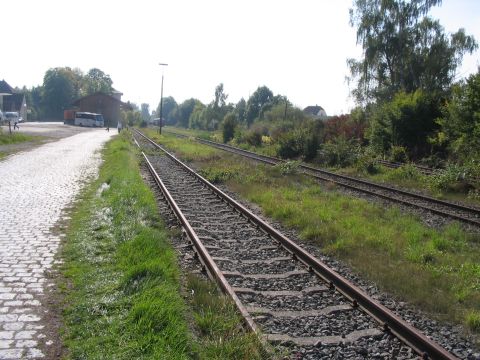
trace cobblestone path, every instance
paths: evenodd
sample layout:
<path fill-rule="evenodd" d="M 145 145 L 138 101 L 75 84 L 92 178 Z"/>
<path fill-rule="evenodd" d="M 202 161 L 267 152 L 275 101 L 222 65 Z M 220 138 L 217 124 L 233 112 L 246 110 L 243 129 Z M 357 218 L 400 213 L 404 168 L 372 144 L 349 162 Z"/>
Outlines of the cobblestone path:
<path fill-rule="evenodd" d="M 12 155 L 0 163 L 0 359 L 28 359 L 47 358 L 51 348 L 58 344 L 58 334 L 54 334 L 49 327 L 49 314 L 45 301 L 44 291 L 53 285 L 45 275 L 54 263 L 55 255 L 60 243 L 61 234 L 53 234 L 51 229 L 61 218 L 63 209 L 72 201 L 87 179 L 96 175 L 101 160 L 99 151 L 103 144 L 114 134 L 100 130 L 82 133 L 47 144 L 33 150 Z"/>

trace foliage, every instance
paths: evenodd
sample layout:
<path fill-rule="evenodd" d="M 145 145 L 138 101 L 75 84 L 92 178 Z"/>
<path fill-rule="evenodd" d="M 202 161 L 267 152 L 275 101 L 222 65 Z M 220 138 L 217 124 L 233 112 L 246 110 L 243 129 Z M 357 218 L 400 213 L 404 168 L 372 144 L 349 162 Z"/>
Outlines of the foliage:
<path fill-rule="evenodd" d="M 101 70 L 97 68 L 93 68 L 88 71 L 84 78 L 85 88 L 85 94 L 88 95 L 93 94 L 97 92 L 102 92 L 107 94 L 111 94 L 113 90 L 112 84 L 113 83 L 109 75 L 105 73 Z"/>
<path fill-rule="evenodd" d="M 223 142 L 226 143 L 232 139 L 233 139 L 235 133 L 235 129 L 237 125 L 237 122 L 234 113 L 230 113 L 225 116 L 225 117 L 222 124 L 222 128 Z"/>
<path fill-rule="evenodd" d="M 480 154 L 480 67 L 476 74 L 470 75 L 468 79 L 457 84 L 453 88 L 452 96 L 451 100 L 447 102 L 443 112 L 443 116 L 438 121 L 441 129 L 434 138 L 434 142 L 438 144 L 447 144 L 452 158 L 461 161 L 465 161 Z"/>
<path fill-rule="evenodd" d="M 415 159 L 429 153 L 431 149 L 431 145 L 428 139 L 438 127 L 436 119 L 440 114 L 438 99 L 428 96 L 420 90 L 409 94 L 402 92 L 397 93 L 392 100 L 378 105 L 373 108 L 367 133 L 367 136 L 373 149 L 379 154 L 384 154 L 389 152 L 394 146 L 401 146 L 408 150 L 408 157 Z"/>
<path fill-rule="evenodd" d="M 279 170 L 279 171 L 281 175 L 288 175 L 297 174 L 300 163 L 297 161 L 286 161 L 280 163 L 274 166 Z"/>
<path fill-rule="evenodd" d="M 462 192 L 467 192 L 480 187 L 479 181 L 480 177 L 480 164 L 478 160 L 473 159 L 463 164 L 448 163 L 445 169 L 429 176 L 429 180 L 430 186 L 434 189 L 445 191 Z"/>
<path fill-rule="evenodd" d="M 206 121 L 206 116 L 205 114 L 206 110 L 206 106 L 202 103 L 196 99 L 195 104 L 195 105 L 191 114 L 189 118 L 189 128 L 194 129 L 206 129 L 207 125 L 205 119 Z"/>
<path fill-rule="evenodd" d="M 389 180 L 398 180 L 402 181 L 405 180 L 410 180 L 419 181 L 421 180 L 423 176 L 421 172 L 412 164 L 406 164 L 390 171 L 386 177 Z"/>
<path fill-rule="evenodd" d="M 37 120 L 44 118 L 63 119 L 63 111 L 71 106 L 71 103 L 78 98 L 100 91 L 110 95 L 113 90 L 111 77 L 99 69 L 95 68 L 90 69 L 86 75 L 79 69 L 73 69 L 69 67 L 58 67 L 47 70 L 44 76 L 42 87 L 34 87 L 30 90 L 24 89 L 29 107 L 32 113 L 28 118 Z"/>
<path fill-rule="evenodd" d="M 407 150 L 405 147 L 401 146 L 392 146 L 390 152 L 390 161 L 404 163 L 408 161 L 408 157 Z"/>
<path fill-rule="evenodd" d="M 373 155 L 367 152 L 362 153 L 364 154 L 359 155 L 354 165 L 355 165 L 355 169 L 360 173 L 365 174 L 374 174 L 378 173 L 379 169 L 378 165 Z"/>
<path fill-rule="evenodd" d="M 122 121 L 122 125 L 123 127 L 130 126 L 141 126 L 141 125 L 143 121 L 141 112 L 137 110 L 130 110 L 126 111 L 122 110 L 121 113 Z"/>
<path fill-rule="evenodd" d="M 223 108 L 226 104 L 226 100 L 228 96 L 224 91 L 224 87 L 223 83 L 220 83 L 215 89 L 215 96 L 213 104 L 213 108 L 215 109 L 219 109 Z"/>
<path fill-rule="evenodd" d="M 141 106 L 141 115 L 142 121 L 146 123 L 147 122 L 151 119 L 150 118 L 149 104 L 145 103 L 142 103 Z"/>
<path fill-rule="evenodd" d="M 245 116 L 247 125 L 250 126 L 256 119 L 260 119 L 263 117 L 263 113 L 267 110 L 272 103 L 274 97 L 272 92 L 269 88 L 265 86 L 261 86 L 251 95 L 247 102 L 246 107 L 246 112 Z"/>
<path fill-rule="evenodd" d="M 43 115 L 55 119 L 63 119 L 63 110 L 72 103 L 78 94 L 75 88 L 79 81 L 79 79 L 73 70 L 67 67 L 68 68 L 53 68 L 48 70 L 45 74 L 43 82 L 42 105 L 44 109 Z"/>
<path fill-rule="evenodd" d="M 197 104 L 198 100 L 192 98 L 187 100 L 186 100 L 180 104 L 178 106 L 174 111 L 174 117 L 176 121 L 177 125 L 186 128 L 190 127 L 189 126 L 189 122 L 190 116 L 192 113 L 196 104 Z"/>
<path fill-rule="evenodd" d="M 326 143 L 322 144 L 319 154 L 319 161 L 329 166 L 338 166 L 343 167 L 350 166 L 356 163 L 357 160 L 361 153 L 361 148 L 357 141 L 353 140 L 348 140 L 342 137 L 338 137 L 333 141 Z"/>
<path fill-rule="evenodd" d="M 308 128 L 304 127 L 285 133 L 279 137 L 278 142 L 277 155 L 282 158 L 287 159 L 293 159 L 301 156 L 305 160 L 312 160 L 317 156 L 317 152 L 319 148 L 319 140 L 317 134 L 313 131 L 308 131 Z"/>
<path fill-rule="evenodd" d="M 170 96 L 169 97 L 165 97 L 163 98 L 162 109 L 162 116 L 164 120 L 164 124 L 167 125 L 175 125 L 177 121 L 175 117 L 178 105 L 174 98 Z M 160 101 L 157 107 L 153 113 L 153 117 L 158 118 L 160 117 Z"/>
<path fill-rule="evenodd" d="M 262 138 L 263 134 L 258 128 L 256 129 L 252 129 L 248 131 L 247 131 L 243 134 L 243 138 L 242 140 L 248 144 L 254 146 L 260 146 L 262 143 Z"/>
<path fill-rule="evenodd" d="M 237 120 L 239 123 L 244 123 L 246 120 L 246 110 L 247 104 L 243 97 L 241 98 L 234 108 L 234 112 Z"/>
<path fill-rule="evenodd" d="M 367 126 L 366 113 L 359 108 L 355 108 L 350 115 L 346 115 L 332 116 L 324 122 L 323 137 L 323 142 L 331 141 L 338 137 L 342 137 L 349 140 L 355 139 L 363 143 L 365 130 Z"/>
<path fill-rule="evenodd" d="M 454 78 L 456 69 L 465 53 L 472 53 L 477 47 L 474 38 L 466 35 L 462 28 L 448 38 L 439 22 L 426 16 L 432 6 L 440 5 L 441 0 L 413 0 L 409 1 L 391 0 L 355 0 L 353 7 L 350 11 L 350 24 L 357 29 L 357 43 L 363 47 L 363 56 L 361 60 L 349 59 L 348 63 L 353 79 L 358 79 L 357 88 L 352 92 L 359 103 L 366 103 L 372 100 L 388 101 L 399 91 L 410 93 L 420 89 L 433 95 L 445 94 Z"/>

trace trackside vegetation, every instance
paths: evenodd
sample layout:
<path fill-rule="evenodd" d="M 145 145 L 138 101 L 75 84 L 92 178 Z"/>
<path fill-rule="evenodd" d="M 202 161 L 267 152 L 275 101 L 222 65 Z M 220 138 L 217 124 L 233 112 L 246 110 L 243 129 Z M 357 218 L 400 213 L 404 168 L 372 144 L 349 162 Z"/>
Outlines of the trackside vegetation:
<path fill-rule="evenodd" d="M 244 198 L 258 205 L 266 215 L 297 231 L 304 242 L 316 246 L 325 253 L 343 260 L 362 276 L 375 282 L 382 289 L 428 312 L 438 319 L 462 324 L 472 333 L 479 333 L 480 299 L 480 235 L 466 232 L 459 224 L 452 223 L 439 229 L 428 228 L 417 216 L 405 213 L 395 206 L 388 208 L 342 194 L 333 184 L 321 185 L 296 172 L 295 162 L 273 167 L 256 164 L 224 152 L 212 153 L 212 149 L 189 140 L 174 138 L 168 135 L 161 135 L 160 141 L 166 144 L 180 156 L 190 159 L 197 157 L 194 165 L 200 168 L 203 175 L 213 182 L 223 184 Z"/>
<path fill-rule="evenodd" d="M 175 252 L 168 240 L 170 236 L 175 236 L 175 231 L 166 229 L 159 215 L 155 198 L 140 176 L 139 165 L 139 155 L 133 147 L 129 133 L 125 131 L 107 144 L 103 152 L 104 163 L 101 168 L 98 179 L 94 180 L 78 200 L 72 213 L 62 254 L 64 262 L 60 269 L 63 276 L 60 285 L 63 292 L 64 342 L 69 359 L 259 359 L 265 357 L 255 336 L 245 333 L 240 317 L 231 302 L 216 290 L 211 283 L 193 274 L 185 274 L 179 269 Z"/>

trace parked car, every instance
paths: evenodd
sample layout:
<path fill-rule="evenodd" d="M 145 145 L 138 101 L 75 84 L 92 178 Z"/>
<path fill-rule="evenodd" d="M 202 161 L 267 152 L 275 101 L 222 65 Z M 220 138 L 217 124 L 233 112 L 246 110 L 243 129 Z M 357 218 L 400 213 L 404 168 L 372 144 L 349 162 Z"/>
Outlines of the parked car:
<path fill-rule="evenodd" d="M 18 120 L 22 119 L 19 115 L 19 113 L 17 112 L 6 112 L 4 113 L 5 121 L 12 123 L 11 124 L 17 123 L 21 122 Z"/>

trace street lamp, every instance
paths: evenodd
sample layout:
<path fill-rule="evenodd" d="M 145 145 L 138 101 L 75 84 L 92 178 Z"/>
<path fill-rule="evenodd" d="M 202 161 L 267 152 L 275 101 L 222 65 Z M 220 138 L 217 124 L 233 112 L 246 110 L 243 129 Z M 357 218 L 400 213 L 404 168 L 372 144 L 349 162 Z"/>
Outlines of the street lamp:
<path fill-rule="evenodd" d="M 160 107 L 160 111 L 159 130 L 159 134 L 161 134 L 162 123 L 163 101 L 163 81 L 164 77 L 163 70 L 163 66 L 168 66 L 168 64 L 164 63 L 159 63 L 160 66 L 162 66 L 162 72 L 161 91 Z"/>

